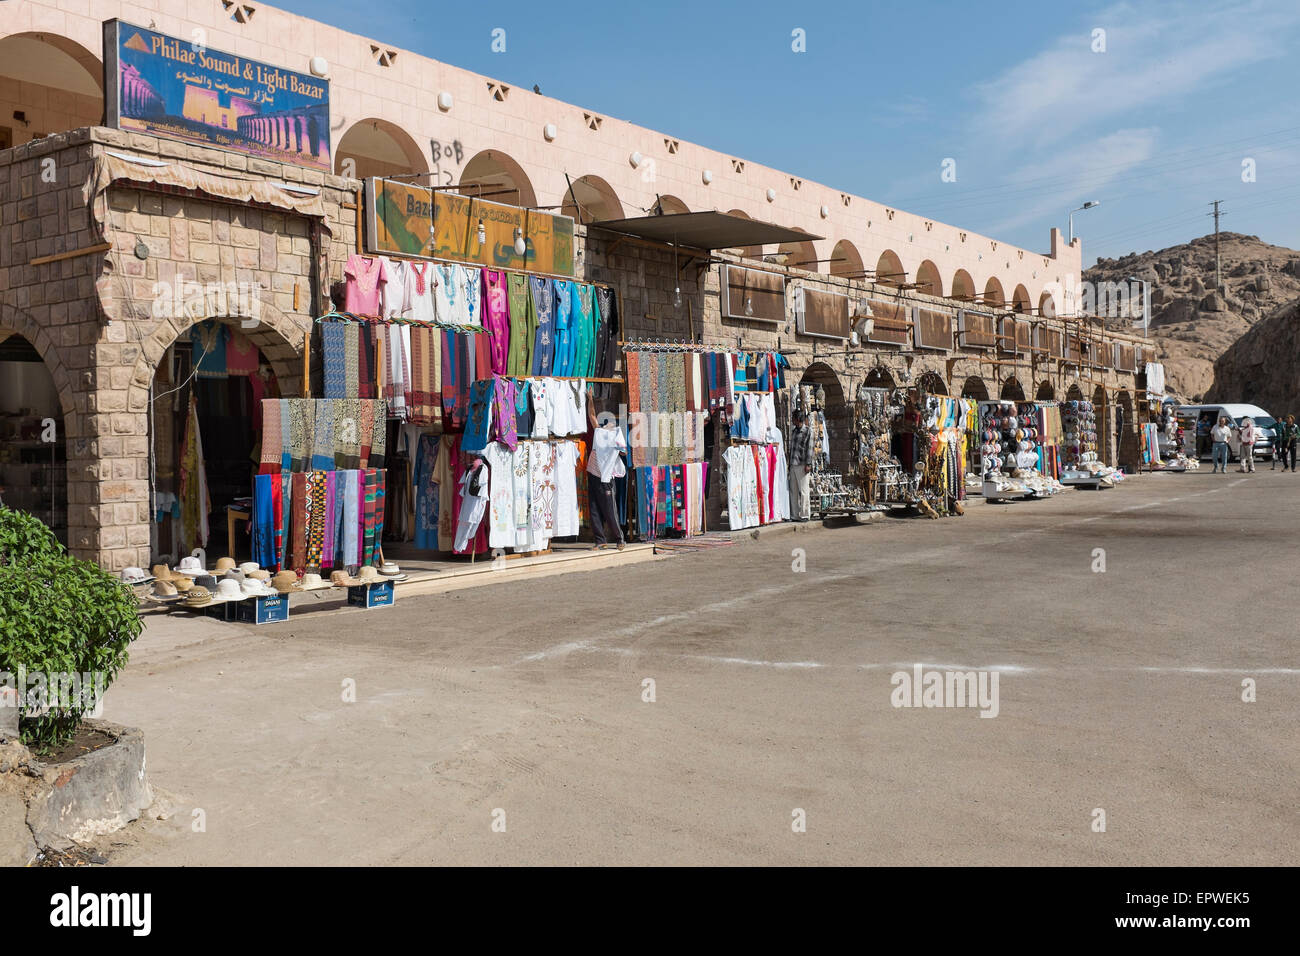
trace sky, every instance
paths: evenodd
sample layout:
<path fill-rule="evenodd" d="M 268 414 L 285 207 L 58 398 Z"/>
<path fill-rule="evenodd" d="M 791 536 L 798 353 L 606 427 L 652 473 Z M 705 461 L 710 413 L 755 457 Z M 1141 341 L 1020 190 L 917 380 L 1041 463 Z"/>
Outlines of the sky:
<path fill-rule="evenodd" d="M 1222 228 L 1300 250 L 1300 57 L 1300 1 L 1262 0 L 1187 3 L 897 2 L 748 2 L 512 3 L 432 5 L 425 0 L 390 0 L 364 5 L 338 0 L 278 0 L 278 6 L 390 44 L 593 110 L 1031 250 L 1047 251 L 1051 226 L 1067 230 L 1067 212 L 1093 200 L 1100 205 L 1075 215 L 1075 233 L 1083 239 L 1084 263 L 1175 245 L 1213 231 L 1209 202 L 1222 199 Z M 492 30 L 505 29 L 505 52 L 492 52 Z M 795 53 L 795 30 L 803 30 L 806 50 Z"/>

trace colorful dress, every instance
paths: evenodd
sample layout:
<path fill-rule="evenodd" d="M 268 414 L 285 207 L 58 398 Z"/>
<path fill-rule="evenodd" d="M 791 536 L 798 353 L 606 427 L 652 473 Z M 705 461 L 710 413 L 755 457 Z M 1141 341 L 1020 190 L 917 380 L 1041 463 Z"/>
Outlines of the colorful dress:
<path fill-rule="evenodd" d="M 536 326 L 530 373 L 535 376 L 552 376 L 555 353 L 555 332 L 554 317 L 556 296 L 552 281 L 541 277 L 530 277 L 528 281 L 531 293 L 531 300 L 535 316 Z"/>

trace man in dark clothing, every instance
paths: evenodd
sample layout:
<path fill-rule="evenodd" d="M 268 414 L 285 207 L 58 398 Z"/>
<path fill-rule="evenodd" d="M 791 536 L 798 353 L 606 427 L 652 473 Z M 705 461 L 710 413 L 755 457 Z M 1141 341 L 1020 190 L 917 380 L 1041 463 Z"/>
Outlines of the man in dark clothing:
<path fill-rule="evenodd" d="M 790 502 L 792 519 L 798 521 L 807 521 L 810 516 L 809 483 L 813 459 L 812 442 L 812 431 L 803 412 L 796 411 L 793 418 L 794 428 L 791 444 L 791 455 L 789 467 Z"/>

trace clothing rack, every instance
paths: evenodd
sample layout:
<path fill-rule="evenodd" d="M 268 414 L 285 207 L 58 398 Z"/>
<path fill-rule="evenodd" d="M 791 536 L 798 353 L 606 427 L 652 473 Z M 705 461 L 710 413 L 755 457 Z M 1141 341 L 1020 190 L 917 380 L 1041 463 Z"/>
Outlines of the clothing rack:
<path fill-rule="evenodd" d="M 429 257 L 391 252 L 363 252 L 359 248 L 355 254 L 367 259 L 382 258 L 450 265 L 457 265 L 473 269 L 484 269 L 491 271 L 574 282 L 580 284 L 614 290 L 614 286 L 609 283 L 581 280 L 573 276 L 515 269 L 494 269 L 486 264 L 464 260 Z"/>

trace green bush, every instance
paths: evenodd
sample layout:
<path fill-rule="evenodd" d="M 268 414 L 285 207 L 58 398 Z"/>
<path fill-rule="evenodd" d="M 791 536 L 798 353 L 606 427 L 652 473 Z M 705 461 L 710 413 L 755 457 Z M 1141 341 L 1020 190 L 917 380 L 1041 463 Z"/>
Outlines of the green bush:
<path fill-rule="evenodd" d="M 0 674 L 22 692 L 32 686 L 18 675 L 99 675 L 105 690 L 128 660 L 128 647 L 143 630 L 134 593 L 116 577 L 93 564 L 68 555 L 49 528 L 30 515 L 0 505 Z M 94 700 L 50 701 L 50 708 L 25 695 L 20 703 L 20 729 L 24 743 L 46 752 L 72 739 L 86 712 L 94 707 Z"/>

